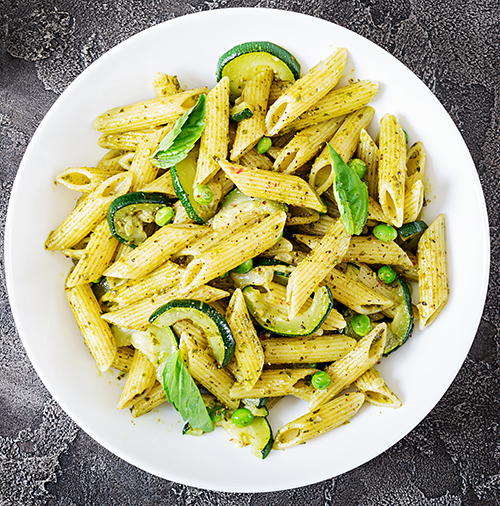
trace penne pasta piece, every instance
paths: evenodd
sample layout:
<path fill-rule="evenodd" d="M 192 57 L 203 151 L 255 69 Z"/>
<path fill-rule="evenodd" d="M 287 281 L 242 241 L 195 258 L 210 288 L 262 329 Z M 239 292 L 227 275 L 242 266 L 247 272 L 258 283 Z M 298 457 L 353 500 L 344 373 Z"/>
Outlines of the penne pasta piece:
<path fill-rule="evenodd" d="M 127 372 L 130 370 L 134 354 L 134 348 L 128 346 L 118 347 L 115 356 L 112 363 L 110 367 L 117 369 L 123 372 Z"/>
<path fill-rule="evenodd" d="M 419 141 L 413 144 L 407 153 L 406 164 L 407 169 L 406 188 L 409 189 L 418 179 L 424 184 L 426 157 L 426 155 L 423 143 Z"/>
<path fill-rule="evenodd" d="M 404 210 L 403 223 L 407 223 L 412 222 L 417 220 L 421 212 L 423 206 L 424 198 L 424 186 L 421 180 L 417 179 L 411 187 L 405 191 Z"/>
<path fill-rule="evenodd" d="M 117 197 L 127 192 L 132 182 L 132 178 L 131 174 L 125 173 L 120 173 L 109 178 L 102 183 L 86 198 L 79 203 L 73 211 L 62 223 L 56 230 L 50 233 L 45 244 L 45 249 L 50 250 L 58 250 L 71 248 L 87 236 L 103 219 L 112 200 Z"/>
<path fill-rule="evenodd" d="M 365 162 L 367 166 L 366 174 L 364 180 L 368 181 L 368 195 L 374 199 L 378 199 L 378 170 L 379 150 L 377 146 L 365 129 L 362 129 L 360 133 L 359 143 L 357 149 L 356 156 Z"/>
<path fill-rule="evenodd" d="M 101 317 L 102 312 L 89 284 L 82 284 L 66 290 L 66 296 L 85 343 L 96 363 L 100 371 L 105 371 L 112 365 L 117 349 L 115 340 L 108 324 Z"/>
<path fill-rule="evenodd" d="M 326 121 L 346 115 L 358 110 L 367 105 L 376 93 L 379 87 L 378 83 L 372 81 L 364 80 L 331 91 L 325 96 L 302 114 L 294 121 L 289 126 L 290 129 L 299 130 L 304 129 L 320 122 Z"/>
<path fill-rule="evenodd" d="M 381 357 L 385 346 L 386 336 L 386 324 L 382 323 L 377 326 L 367 335 L 361 339 L 353 350 L 341 359 L 328 366 L 325 370 L 330 376 L 332 380 L 329 386 L 322 390 L 317 390 L 311 399 L 309 406 L 311 410 L 329 401 L 344 389 L 351 384 L 369 369 L 374 366 Z"/>
<path fill-rule="evenodd" d="M 88 244 L 84 251 L 85 252 L 69 275 L 66 281 L 66 287 L 70 288 L 80 284 L 89 283 L 100 278 L 105 270 L 111 262 L 117 248 L 119 241 L 112 236 L 110 230 L 107 220 L 105 218 L 95 229 L 92 233 Z"/>
<path fill-rule="evenodd" d="M 281 130 L 291 123 L 299 116 L 317 102 L 331 90 L 337 83 L 342 73 L 347 57 L 347 50 L 344 48 L 339 48 L 332 53 L 329 57 L 320 62 L 305 75 L 297 80 L 293 85 L 274 102 L 267 113 L 266 120 L 267 135 L 272 137 L 277 135 Z"/>
<path fill-rule="evenodd" d="M 104 275 L 114 277 L 136 279 L 147 275 L 165 262 L 177 252 L 191 242 L 196 240 L 208 231 L 207 227 L 187 224 L 170 224 L 162 227 L 142 243 L 136 248 L 113 264 L 104 272 Z"/>
<path fill-rule="evenodd" d="M 299 368 L 293 369 L 274 369 L 264 370 L 252 389 L 247 390 L 246 385 L 235 382 L 230 391 L 230 396 L 234 399 L 251 398 L 272 397 L 290 395 L 294 390 L 294 385 L 307 377 L 314 375 L 319 370 L 314 368 Z"/>
<path fill-rule="evenodd" d="M 221 402 L 230 409 L 236 410 L 239 405 L 239 401 L 235 401 L 229 393 L 234 380 L 230 373 L 223 368 L 218 368 L 216 362 L 210 355 L 207 349 L 200 346 L 191 338 L 193 344 L 184 347 L 183 358 L 185 352 L 186 360 L 186 364 L 193 379 L 203 386 Z"/>
<path fill-rule="evenodd" d="M 207 251 L 190 262 L 181 279 L 181 288 L 186 289 L 192 289 L 208 282 L 236 267 L 247 260 L 259 255 L 276 243 L 279 239 L 283 229 L 286 218 L 286 212 L 279 212 L 263 219 L 245 230 L 239 231 L 229 238 L 222 244 Z"/>
<path fill-rule="evenodd" d="M 356 149 L 358 144 L 361 130 L 367 127 L 374 115 L 374 108 L 367 106 L 346 116 L 342 124 L 329 143 L 332 147 L 346 163 L 350 160 Z M 334 177 L 328 146 L 326 146 L 318 157 L 314 161 L 309 177 L 309 184 L 320 194 L 324 193 L 333 183 Z"/>
<path fill-rule="evenodd" d="M 282 148 L 273 165 L 273 170 L 287 174 L 291 174 L 294 172 L 319 153 L 326 143 L 335 133 L 340 127 L 345 117 L 341 116 L 315 125 L 312 125 L 298 132 L 286 146 Z"/>
<path fill-rule="evenodd" d="M 149 129 L 147 130 L 134 131 L 126 132 L 122 132 L 114 134 L 105 134 L 100 137 L 97 142 L 100 146 L 106 149 L 113 149 L 129 151 L 135 151 L 138 147 L 140 142 L 145 140 L 151 132 Z"/>
<path fill-rule="evenodd" d="M 149 318 L 154 311 L 171 300 L 180 299 L 192 299 L 206 302 L 210 302 L 229 296 L 228 292 L 206 285 L 191 291 L 185 291 L 176 286 L 163 293 L 144 299 L 114 311 L 102 315 L 103 319 L 108 322 L 124 328 L 144 331 L 149 324 Z"/>
<path fill-rule="evenodd" d="M 335 268 L 331 270 L 326 278 L 326 282 L 332 293 L 333 298 L 360 314 L 371 314 L 379 312 L 394 306 L 393 300 L 379 293 L 360 282 L 343 273 L 338 269 Z"/>
<path fill-rule="evenodd" d="M 236 289 L 233 293 L 226 312 L 226 320 L 229 325 L 236 342 L 234 354 L 234 359 L 238 367 L 239 374 L 235 376 L 238 382 L 245 386 L 248 391 L 253 387 L 260 376 L 264 365 L 264 353 L 261 344 L 249 315 L 243 295 L 240 289 Z"/>
<path fill-rule="evenodd" d="M 342 315 L 334 308 L 332 309 L 322 324 L 321 329 L 327 332 L 338 331 L 346 327 L 346 322 Z"/>
<path fill-rule="evenodd" d="M 403 250 L 393 241 L 384 242 L 372 236 L 353 236 L 343 260 L 345 262 L 355 262 L 371 264 L 376 264 L 399 265 L 403 267 L 412 268 L 413 264 L 407 253 Z M 294 234 L 294 238 L 312 248 L 316 247 L 320 240 L 318 236 L 298 234 Z"/>
<path fill-rule="evenodd" d="M 434 221 L 425 231 L 419 240 L 417 258 L 418 256 L 419 280 L 418 278 L 419 296 L 418 308 L 419 316 L 419 328 L 422 330 L 430 325 L 439 314 L 447 303 L 449 291 L 447 269 L 446 247 L 445 240 L 445 219 L 442 213 Z"/>
<path fill-rule="evenodd" d="M 139 280 L 130 280 L 116 288 L 108 291 L 101 297 L 100 302 L 108 302 L 124 306 L 129 305 L 137 301 L 158 295 L 162 292 L 172 287 L 178 283 L 183 273 L 183 269 L 173 262 L 167 261 L 154 271 Z"/>
<path fill-rule="evenodd" d="M 272 337 L 260 341 L 264 351 L 264 361 L 266 365 L 277 364 L 290 364 L 294 363 L 307 364 L 322 362 L 331 362 L 339 359 L 351 351 L 356 344 L 355 340 L 347 336 L 338 334 L 328 335 L 318 336 L 294 337 Z"/>
<path fill-rule="evenodd" d="M 170 197 L 178 198 L 174 189 L 170 172 L 168 172 L 141 187 L 138 191 L 149 192 L 153 192 L 164 193 Z"/>
<path fill-rule="evenodd" d="M 358 412 L 365 400 L 365 396 L 361 393 L 352 393 L 337 398 L 315 409 L 280 428 L 276 434 L 273 448 L 277 450 L 283 450 L 290 447 L 306 443 L 307 441 L 329 431 L 346 423 Z"/>
<path fill-rule="evenodd" d="M 293 86 L 293 81 L 285 81 L 274 79 L 272 83 L 269 95 L 268 105 L 270 106 L 286 91 Z"/>
<path fill-rule="evenodd" d="M 367 401 L 371 404 L 383 407 L 400 408 L 402 404 L 398 398 L 387 386 L 384 380 L 376 369 L 372 367 L 356 380 L 354 383 L 355 388 L 365 395 Z"/>
<path fill-rule="evenodd" d="M 326 207 L 314 190 L 301 178 L 297 176 L 282 174 L 264 170 L 248 168 L 239 165 L 222 162 L 221 167 L 229 178 L 233 181 L 240 191 L 250 196 L 274 200 L 292 205 L 311 208 L 321 213 L 326 212 Z"/>
<path fill-rule="evenodd" d="M 154 386 L 156 379 L 156 368 L 142 352 L 136 349 L 133 358 L 130 370 L 127 377 L 126 383 L 118 402 L 117 407 L 119 409 L 129 408 L 140 399 L 145 397 L 146 393 Z"/>
<path fill-rule="evenodd" d="M 206 88 L 198 88 L 179 93 L 163 98 L 158 98 L 136 103 L 126 106 L 113 108 L 100 115 L 93 123 L 94 128 L 106 134 L 144 129 L 149 127 L 153 127 L 170 123 L 175 121 L 187 111 L 195 105 L 199 96 L 208 91 Z"/>
<path fill-rule="evenodd" d="M 265 170 L 271 170 L 273 166 L 272 162 L 265 154 L 261 154 L 257 152 L 255 148 L 248 151 L 239 158 L 239 163 L 244 166 L 247 167 L 257 168 Z"/>
<path fill-rule="evenodd" d="M 151 410 L 167 401 L 166 394 L 162 386 L 159 382 L 156 382 L 154 386 L 150 389 L 144 397 L 139 400 L 135 402 L 131 408 L 131 413 L 134 418 L 141 416 L 151 411 Z"/>
<path fill-rule="evenodd" d="M 386 222 L 397 227 L 401 227 L 403 223 L 405 192 L 406 166 L 406 144 L 404 131 L 398 123 L 396 118 L 393 115 L 387 114 L 382 117 L 380 124 L 379 139 L 379 164 L 378 168 L 379 186 L 379 201 L 386 217 Z"/>
<path fill-rule="evenodd" d="M 133 175 L 133 182 L 131 190 L 135 191 L 154 180 L 158 173 L 158 167 L 151 163 L 150 158 L 156 150 L 163 138 L 170 129 L 170 127 L 168 126 L 163 129 L 159 129 L 147 135 L 145 139 L 140 141 L 134 156 L 129 170 Z"/>
<path fill-rule="evenodd" d="M 195 185 L 204 184 L 214 176 L 220 169 L 218 162 L 220 160 L 226 160 L 228 151 L 229 131 L 229 79 L 226 75 L 218 83 L 207 95 L 205 118 L 205 127 L 201 136 L 199 153 L 195 179 Z"/>
<path fill-rule="evenodd" d="M 327 275 L 332 268 L 342 260 L 348 248 L 351 237 L 345 230 L 345 229 L 340 219 L 334 224 L 333 224 L 314 249 L 299 263 L 290 276 L 287 287 L 287 294 L 288 316 L 290 320 L 295 317 L 311 294 L 319 285 Z"/>
<path fill-rule="evenodd" d="M 89 193 L 96 189 L 103 181 L 116 174 L 123 172 L 121 169 L 113 169 L 109 170 L 90 167 L 76 167 L 74 168 L 69 168 L 56 174 L 55 179 L 55 184 L 61 184 L 71 190 L 85 193 Z"/>
<path fill-rule="evenodd" d="M 384 222 L 385 220 L 385 215 L 379 203 L 373 198 L 369 195 L 369 203 L 368 220 L 373 220 L 377 222 Z"/>
<path fill-rule="evenodd" d="M 153 81 L 152 84 L 154 92 L 157 98 L 161 98 L 171 96 L 176 94 L 182 92 L 182 90 L 179 82 L 177 76 L 173 76 L 160 72 L 159 72 Z"/>
<path fill-rule="evenodd" d="M 251 106 L 253 113 L 251 117 L 245 120 L 238 122 L 237 127 L 236 134 L 231 152 L 230 159 L 235 162 L 244 154 L 254 147 L 264 135 L 266 130 L 266 116 L 269 93 L 274 74 L 272 70 L 268 69 L 249 80 L 246 84 L 241 97 L 242 101 L 246 102 Z"/>

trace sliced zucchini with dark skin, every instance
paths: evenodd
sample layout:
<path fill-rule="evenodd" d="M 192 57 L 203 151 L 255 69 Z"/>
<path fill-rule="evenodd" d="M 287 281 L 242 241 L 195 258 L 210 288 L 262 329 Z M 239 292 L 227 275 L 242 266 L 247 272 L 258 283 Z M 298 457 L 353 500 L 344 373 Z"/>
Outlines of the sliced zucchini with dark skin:
<path fill-rule="evenodd" d="M 387 337 L 383 355 L 387 356 L 405 343 L 411 335 L 414 327 L 414 319 L 410 287 L 404 278 L 400 276 L 397 280 L 399 293 L 401 301 L 395 311 L 395 315 L 393 321 L 387 325 Z"/>
<path fill-rule="evenodd" d="M 235 444 L 239 446 L 244 446 L 251 445 L 251 454 L 264 460 L 269 454 L 272 448 L 274 440 L 271 427 L 266 417 L 255 417 L 250 425 L 243 427 L 238 427 L 230 420 L 223 421 L 223 426 L 228 433 Z"/>
<path fill-rule="evenodd" d="M 262 293 L 258 290 L 250 286 L 243 288 L 243 293 L 247 307 L 251 315 L 261 327 L 277 335 L 290 336 L 305 336 L 314 333 L 319 328 L 330 312 L 333 307 L 333 299 L 330 289 L 326 286 L 320 287 L 315 290 L 313 302 L 307 310 L 301 312 L 290 321 L 285 314 L 275 308 L 274 304 L 270 303 L 266 293 Z"/>
<path fill-rule="evenodd" d="M 189 217 L 198 224 L 204 224 L 209 218 L 215 214 L 216 208 L 216 204 L 201 204 L 196 201 L 194 197 L 194 184 L 196 172 L 197 152 L 194 150 L 189 153 L 187 157 L 170 169 L 173 187 L 176 194 Z"/>
<path fill-rule="evenodd" d="M 230 99 L 234 100 L 241 95 L 243 89 L 247 81 L 251 79 L 256 75 L 268 69 L 274 70 L 275 79 L 286 81 L 294 81 L 300 77 L 300 65 L 293 55 L 283 48 L 270 42 L 262 41 L 257 41 L 240 44 L 228 50 L 219 58 L 217 66 L 217 78 L 218 82 L 223 76 L 228 76 L 230 80 Z"/>
<path fill-rule="evenodd" d="M 399 243 L 404 250 L 408 251 L 416 251 L 419 239 L 428 226 L 423 220 L 418 220 L 413 222 L 407 223 L 398 229 L 400 239 Z"/>
<path fill-rule="evenodd" d="M 166 195 L 161 193 L 134 192 L 125 194 L 117 198 L 110 204 L 107 215 L 107 219 L 110 229 L 112 235 L 121 242 L 133 248 L 141 244 L 148 237 L 143 228 L 144 224 L 154 222 L 156 212 L 159 208 L 170 205 L 170 201 Z"/>
<path fill-rule="evenodd" d="M 252 117 L 253 113 L 252 109 L 247 102 L 242 102 L 233 106 L 230 111 L 230 119 L 234 122 L 239 122 Z"/>
<path fill-rule="evenodd" d="M 243 213 L 254 212 L 265 212 L 271 214 L 283 211 L 287 212 L 288 205 L 269 199 L 264 200 L 256 197 L 250 197 L 237 189 L 233 189 L 223 200 L 220 209 L 211 221 L 214 228 L 225 228 L 233 226 L 235 217 Z"/>
<path fill-rule="evenodd" d="M 159 327 L 169 327 L 178 321 L 184 319 L 190 319 L 202 328 L 211 347 L 213 355 L 219 367 L 223 367 L 228 364 L 233 356 L 235 347 L 235 340 L 228 324 L 223 315 L 207 303 L 196 300 L 185 299 L 181 300 L 173 300 L 157 309 L 149 318 L 149 322 L 154 324 Z"/>

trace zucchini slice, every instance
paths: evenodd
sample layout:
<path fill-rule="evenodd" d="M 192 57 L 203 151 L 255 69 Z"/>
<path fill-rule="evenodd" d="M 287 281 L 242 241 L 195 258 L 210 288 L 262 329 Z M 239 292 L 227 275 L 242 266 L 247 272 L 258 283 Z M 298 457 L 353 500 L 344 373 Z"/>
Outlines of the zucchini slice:
<path fill-rule="evenodd" d="M 217 66 L 217 78 L 218 82 L 223 76 L 228 76 L 230 80 L 230 99 L 234 100 L 241 95 L 245 83 L 256 75 L 268 69 L 273 69 L 275 78 L 284 81 L 294 81 L 300 77 L 300 65 L 293 55 L 283 48 L 270 42 L 262 41 L 248 42 L 236 46 L 230 49 L 219 58 Z"/>
<path fill-rule="evenodd" d="M 253 112 L 251 106 L 246 102 L 242 102 L 235 105 L 231 108 L 230 113 L 230 119 L 234 122 L 239 122 L 243 120 L 251 118 L 253 116 Z"/>
<path fill-rule="evenodd" d="M 401 227 L 398 230 L 400 241 L 398 241 L 401 247 L 407 251 L 416 251 L 418 244 L 419 239 L 428 226 L 425 221 L 420 220 L 411 222 L 405 224 Z"/>
<path fill-rule="evenodd" d="M 156 325 L 150 325 L 146 331 L 140 331 L 127 329 L 111 324 L 110 328 L 115 338 L 117 347 L 132 345 L 146 355 L 150 361 L 156 368 L 156 377 L 162 384 L 162 374 L 167 358 L 178 349 L 177 339 L 170 327 L 160 327 Z"/>
<path fill-rule="evenodd" d="M 236 446 L 244 446 L 251 445 L 251 454 L 264 460 L 269 454 L 272 448 L 274 440 L 271 427 L 266 417 L 255 417 L 252 423 L 246 427 L 238 427 L 230 420 L 223 421 L 223 426 L 226 431 L 231 437 L 231 439 Z"/>
<path fill-rule="evenodd" d="M 148 237 L 143 228 L 143 224 L 154 222 L 156 212 L 159 208 L 170 205 L 170 201 L 165 194 L 159 193 L 134 192 L 122 195 L 114 200 L 108 208 L 107 219 L 110 229 L 112 235 L 121 242 L 133 248 L 141 244 Z"/>
<path fill-rule="evenodd" d="M 247 307 L 251 315 L 261 327 L 275 334 L 280 335 L 293 337 L 305 336 L 313 333 L 319 328 L 330 312 L 333 307 L 333 299 L 330 289 L 326 286 L 320 287 L 315 290 L 313 302 L 307 310 L 303 311 L 291 320 L 288 319 L 285 313 L 277 309 L 275 304 L 271 301 L 271 297 L 269 293 L 262 293 L 258 290 L 250 286 L 243 288 L 243 293 Z"/>
<path fill-rule="evenodd" d="M 169 327 L 178 321 L 184 319 L 189 319 L 202 328 L 211 346 L 213 355 L 219 367 L 223 367 L 228 364 L 233 356 L 235 347 L 235 341 L 230 328 L 223 315 L 207 303 L 196 300 L 184 299 L 186 300 L 173 300 L 157 309 L 149 318 L 149 322 L 160 328 Z"/>
<path fill-rule="evenodd" d="M 224 229 L 234 226 L 235 218 L 241 214 L 251 212 L 256 214 L 266 212 L 270 214 L 283 211 L 288 212 L 288 205 L 269 199 L 264 200 L 257 197 L 250 197 L 237 189 L 233 189 L 223 200 L 220 209 L 212 219 L 211 223 L 214 228 L 219 229 Z"/>
<path fill-rule="evenodd" d="M 209 218 L 215 214 L 216 208 L 216 203 L 206 205 L 200 204 L 194 199 L 194 184 L 196 172 L 197 150 L 192 150 L 183 160 L 170 169 L 173 187 L 175 192 L 181 203 L 185 209 L 188 216 L 198 224 L 204 224 Z"/>
<path fill-rule="evenodd" d="M 397 282 L 399 286 L 398 290 L 401 301 L 395 311 L 395 315 L 393 320 L 387 327 L 387 339 L 383 354 L 385 357 L 405 343 L 411 335 L 414 327 L 414 320 L 410 288 L 405 279 L 399 276 Z"/>

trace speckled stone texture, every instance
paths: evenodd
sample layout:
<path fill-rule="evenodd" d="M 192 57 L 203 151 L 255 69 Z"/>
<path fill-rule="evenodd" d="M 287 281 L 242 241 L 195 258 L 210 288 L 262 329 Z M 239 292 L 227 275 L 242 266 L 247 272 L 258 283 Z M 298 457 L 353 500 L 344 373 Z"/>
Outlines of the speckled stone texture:
<path fill-rule="evenodd" d="M 375 42 L 406 64 L 439 98 L 459 128 L 473 156 L 485 192 L 491 228 L 492 262 L 490 289 L 481 323 L 472 349 L 452 386 L 430 415 L 404 439 L 382 455 L 345 475 L 308 487 L 268 494 L 233 494 L 204 491 L 159 479 L 123 462 L 92 440 L 67 417 L 43 386 L 27 358 L 13 322 L 6 293 L 2 259 L 0 295 L 0 505 L 182 505 L 261 506 L 274 505 L 399 505 L 447 506 L 500 504 L 499 381 L 498 293 L 500 258 L 498 197 L 500 190 L 498 154 L 500 150 L 500 5 L 498 0 L 455 0 L 428 2 L 424 0 L 245 0 L 241 2 L 226 0 L 179 2 L 171 0 L 112 0 L 106 1 L 0 0 L 0 170 L 2 231 L 11 187 L 24 151 L 38 124 L 62 91 L 96 58 L 133 34 L 165 20 L 198 11 L 238 6 L 279 8 L 310 14 L 342 25 Z"/>

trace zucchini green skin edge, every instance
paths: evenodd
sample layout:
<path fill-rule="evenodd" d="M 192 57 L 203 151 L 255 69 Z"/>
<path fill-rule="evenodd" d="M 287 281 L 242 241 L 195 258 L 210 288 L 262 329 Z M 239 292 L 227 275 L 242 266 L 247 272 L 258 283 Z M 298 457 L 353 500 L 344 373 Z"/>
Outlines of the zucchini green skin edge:
<path fill-rule="evenodd" d="M 251 447 L 251 454 L 261 459 L 265 459 L 271 451 L 273 446 L 274 440 L 271 427 L 266 417 L 255 417 L 252 423 L 246 427 L 238 427 L 230 420 L 226 421 L 224 426 L 231 436 L 237 439 L 243 434 L 252 440 Z"/>
<path fill-rule="evenodd" d="M 314 293 L 314 298 L 319 297 L 325 298 L 326 307 L 320 315 L 314 315 L 315 318 L 310 317 L 303 321 L 310 325 L 305 327 L 302 322 L 297 328 L 297 323 L 293 324 L 294 320 L 300 319 L 302 313 L 295 317 L 292 322 L 286 321 L 277 321 L 272 314 L 263 312 L 260 316 L 256 307 L 259 302 L 266 304 L 262 301 L 260 293 L 251 286 L 248 286 L 243 289 L 243 293 L 249 312 L 259 325 L 274 334 L 291 337 L 298 337 L 310 335 L 319 329 L 333 307 L 333 298 L 330 289 L 326 286 L 316 289 Z M 273 327 L 272 322 L 274 318 L 276 322 Z"/>
<path fill-rule="evenodd" d="M 219 58 L 217 66 L 217 82 L 222 78 L 222 73 L 225 66 L 234 59 L 245 54 L 253 52 L 265 52 L 270 54 L 281 60 L 287 65 L 295 79 L 300 78 L 300 65 L 293 55 L 283 48 L 270 42 L 264 41 L 257 41 L 253 42 L 248 42 L 237 45 L 227 51 Z"/>
<path fill-rule="evenodd" d="M 412 334 L 414 327 L 414 320 L 410 289 L 405 279 L 400 276 L 398 278 L 398 282 L 402 290 L 404 299 L 403 304 L 403 309 L 408 320 L 408 324 L 405 330 L 400 336 L 393 332 L 391 333 L 398 338 L 397 340 L 387 341 L 384 349 L 383 356 L 387 356 L 400 347 L 407 341 Z M 391 326 L 387 327 L 392 330 Z"/>
<path fill-rule="evenodd" d="M 234 337 L 228 324 L 224 317 L 218 311 L 208 304 L 202 301 L 187 299 L 173 300 L 155 310 L 149 318 L 149 322 L 152 323 L 160 316 L 168 311 L 174 312 L 178 309 L 186 309 L 200 312 L 211 319 L 216 326 L 220 335 L 224 352 L 223 359 L 219 361 L 218 366 L 221 368 L 227 365 L 233 357 L 236 343 Z M 169 325 L 171 325 L 177 321 L 186 318 L 186 314 L 181 314 L 177 320 L 173 320 Z"/>
<path fill-rule="evenodd" d="M 154 192 L 132 192 L 120 196 L 113 200 L 108 208 L 107 219 L 111 234 L 121 242 L 133 248 L 137 247 L 137 245 L 125 239 L 117 233 L 115 222 L 115 216 L 117 212 L 129 206 L 144 204 L 156 204 L 160 206 L 170 206 L 170 201 L 165 194 Z"/>

